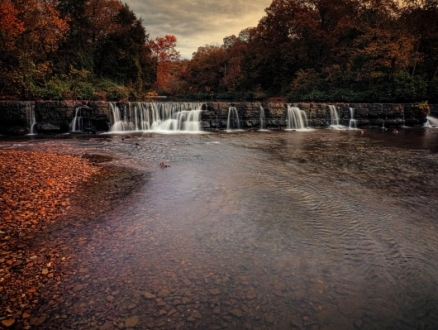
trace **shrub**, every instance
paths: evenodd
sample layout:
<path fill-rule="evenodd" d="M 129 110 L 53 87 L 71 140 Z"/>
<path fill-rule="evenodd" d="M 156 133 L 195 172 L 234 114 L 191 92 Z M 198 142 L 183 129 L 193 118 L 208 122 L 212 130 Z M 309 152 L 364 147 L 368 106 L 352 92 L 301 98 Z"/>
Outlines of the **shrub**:
<path fill-rule="evenodd" d="M 48 82 L 45 86 L 41 87 L 35 87 L 33 93 L 36 97 L 41 99 L 60 100 L 64 99 L 66 94 L 70 92 L 69 84 L 63 81 L 57 79 L 53 79 Z"/>
<path fill-rule="evenodd" d="M 106 90 L 107 96 L 107 100 L 110 101 L 116 101 L 127 100 L 129 97 L 129 92 L 125 87 L 119 86 L 115 86 L 111 87 Z"/>
<path fill-rule="evenodd" d="M 426 97 L 427 89 L 427 84 L 425 80 L 420 76 L 416 76 L 412 77 L 406 72 L 401 72 L 396 75 L 394 81 L 394 96 L 395 100 L 405 102 L 409 102 L 423 99 Z"/>
<path fill-rule="evenodd" d="M 91 83 L 85 82 L 78 82 L 74 87 L 74 93 L 77 99 L 87 100 L 88 99 L 92 99 L 95 93 L 95 91 Z"/>

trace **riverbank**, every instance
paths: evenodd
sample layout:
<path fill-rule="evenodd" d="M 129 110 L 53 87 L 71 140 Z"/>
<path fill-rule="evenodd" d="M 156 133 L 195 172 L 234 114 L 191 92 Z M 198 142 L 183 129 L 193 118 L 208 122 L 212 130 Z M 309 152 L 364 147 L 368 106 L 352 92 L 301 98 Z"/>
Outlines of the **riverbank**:
<path fill-rule="evenodd" d="M 51 302 L 53 289 L 60 286 L 65 277 L 75 272 L 72 268 L 76 260 L 72 245 L 83 245 L 87 239 L 83 237 L 76 237 L 75 228 L 86 225 L 97 218 L 112 207 L 112 201 L 127 193 L 132 186 L 133 172 L 119 168 L 102 166 L 105 158 L 89 155 L 71 155 L 25 150 L 0 150 L 0 220 L 0 295 L 0 328 L 24 329 L 44 324 L 46 315 L 33 312 L 35 308 Z M 66 239 L 54 241 L 51 237 L 52 233 L 61 231 Z"/>

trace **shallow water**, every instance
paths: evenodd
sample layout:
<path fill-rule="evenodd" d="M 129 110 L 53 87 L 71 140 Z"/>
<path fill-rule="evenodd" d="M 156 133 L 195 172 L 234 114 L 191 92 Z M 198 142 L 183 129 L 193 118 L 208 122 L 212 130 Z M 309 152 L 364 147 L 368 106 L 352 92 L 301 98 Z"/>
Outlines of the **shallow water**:
<path fill-rule="evenodd" d="M 317 130 L 306 132 L 273 132 L 191 135 L 139 135 L 123 141 L 121 136 L 84 139 L 13 141 L 0 143 L 0 147 L 36 148 L 41 150 L 108 155 L 115 158 L 109 163 L 133 168 L 144 173 L 144 181 L 108 214 L 84 227 L 77 227 L 77 236 L 86 237 L 86 244 L 77 248 L 77 260 L 83 267 L 67 277 L 60 289 L 66 297 L 55 305 L 39 310 L 49 315 L 44 328 L 110 329 L 135 324 L 137 328 L 261 329 L 433 329 L 438 326 L 438 129 L 402 129 L 397 134 L 387 131 L 345 131 Z M 68 240 L 54 231 L 50 240 Z M 170 164 L 169 168 L 160 168 L 159 163 Z"/>

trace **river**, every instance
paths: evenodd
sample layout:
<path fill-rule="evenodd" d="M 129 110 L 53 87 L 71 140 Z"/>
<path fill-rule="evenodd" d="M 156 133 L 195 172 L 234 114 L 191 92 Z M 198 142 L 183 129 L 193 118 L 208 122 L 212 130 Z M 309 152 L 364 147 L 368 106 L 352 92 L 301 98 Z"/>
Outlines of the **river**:
<path fill-rule="evenodd" d="M 44 329 L 116 329 L 120 328 L 163 329 L 433 329 L 438 326 L 438 129 L 417 128 L 397 130 L 315 130 L 307 132 L 247 132 L 183 135 L 142 134 L 126 138 L 122 135 L 51 139 L 3 140 L 0 147 L 54 151 L 100 156 L 104 166 L 128 167 L 140 177 L 129 191 L 107 212 L 83 225 L 71 229 L 73 235 L 65 236 L 65 228 L 48 232 L 43 240 L 65 244 L 74 250 L 76 270 L 66 273 L 64 282 L 53 288 L 45 303 L 36 304 L 35 311 L 46 316 Z"/>

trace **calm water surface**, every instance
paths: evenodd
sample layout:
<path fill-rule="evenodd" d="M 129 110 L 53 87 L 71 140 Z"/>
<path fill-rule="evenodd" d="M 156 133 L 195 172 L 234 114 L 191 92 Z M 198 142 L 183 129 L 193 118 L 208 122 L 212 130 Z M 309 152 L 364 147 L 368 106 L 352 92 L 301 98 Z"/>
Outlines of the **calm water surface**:
<path fill-rule="evenodd" d="M 317 130 L 310 132 L 278 132 L 190 135 L 142 135 L 123 140 L 121 136 L 85 139 L 3 142 L 0 147 L 27 148 L 107 155 L 115 158 L 109 163 L 134 168 L 144 173 L 144 180 L 112 212 L 81 230 L 88 239 L 86 245 L 77 249 L 77 259 L 85 266 L 69 276 L 61 289 L 66 297 L 59 303 L 41 310 L 49 314 L 47 328 L 109 329 L 133 326 L 143 329 L 438 329 L 438 129 L 407 129 L 394 134 L 389 131 L 343 131 Z M 63 239 L 54 232 L 51 240 Z M 159 168 L 162 162 L 169 164 L 169 168 Z"/>

